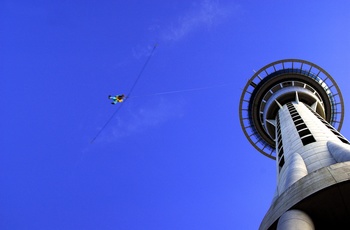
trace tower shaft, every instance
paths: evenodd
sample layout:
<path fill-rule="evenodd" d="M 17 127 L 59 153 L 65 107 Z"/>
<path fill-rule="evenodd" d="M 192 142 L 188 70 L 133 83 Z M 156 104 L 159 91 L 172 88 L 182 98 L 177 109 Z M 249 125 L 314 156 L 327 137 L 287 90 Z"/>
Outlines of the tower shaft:
<path fill-rule="evenodd" d="M 278 113 L 278 118 L 276 133 L 276 147 L 277 153 L 278 190 L 278 194 L 282 193 L 292 184 L 304 176 L 321 168 L 337 163 L 337 155 L 334 157 L 328 147 L 328 143 L 336 143 L 346 149 L 350 147 L 349 142 L 333 127 L 308 106 L 301 102 L 289 102 L 280 109 Z M 348 145 L 343 145 L 344 142 Z"/>
<path fill-rule="evenodd" d="M 340 132 L 342 125 L 344 113 L 343 99 L 340 90 L 331 76 L 321 68 L 310 62 L 294 59 L 287 59 L 272 63 L 257 71 L 247 84 L 243 92 L 240 103 L 240 119 L 242 128 L 249 141 L 259 152 L 272 159 L 276 159 L 277 183 L 276 190 L 271 206 L 267 212 L 260 226 L 261 230 L 270 229 L 286 230 L 299 229 L 341 229 L 345 226 L 350 226 L 350 172 L 350 143 Z"/>

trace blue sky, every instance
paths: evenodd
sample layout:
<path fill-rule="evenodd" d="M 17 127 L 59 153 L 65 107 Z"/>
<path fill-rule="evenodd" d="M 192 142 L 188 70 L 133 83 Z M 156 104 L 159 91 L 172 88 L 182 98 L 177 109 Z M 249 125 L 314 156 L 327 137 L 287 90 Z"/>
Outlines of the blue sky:
<path fill-rule="evenodd" d="M 338 83 L 345 101 L 345 112 L 349 108 L 350 86 L 348 79 L 350 58 L 349 1 L 242 1 L 199 0 L 195 1 L 77 1 L 2 0 L 0 4 L 0 101 L 1 105 L 0 204 L 0 229 L 217 229 L 257 229 L 272 200 L 276 183 L 275 162 L 258 153 L 245 138 L 239 124 L 238 107 L 241 92 L 253 72 L 274 61 L 286 58 L 299 58 L 313 62 L 328 71 Z M 90 142 L 120 105 L 112 106 L 106 97 L 110 94 L 128 93 L 152 49 L 157 42 L 157 47 L 130 98 L 92 144 Z M 346 113 L 342 133 L 350 138 L 349 119 Z M 177 93 L 159 95 L 159 92 L 182 91 Z"/>

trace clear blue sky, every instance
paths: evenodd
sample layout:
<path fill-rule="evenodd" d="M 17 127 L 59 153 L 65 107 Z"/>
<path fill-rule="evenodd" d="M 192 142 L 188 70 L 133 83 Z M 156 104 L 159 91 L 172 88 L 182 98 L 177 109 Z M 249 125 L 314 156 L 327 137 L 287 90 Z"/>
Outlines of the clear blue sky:
<path fill-rule="evenodd" d="M 47 230 L 142 229 L 160 230 L 183 229 L 257 229 L 272 200 L 276 183 L 275 162 L 258 153 L 245 138 L 239 123 L 238 107 L 241 91 L 254 71 L 273 61 L 286 58 L 299 58 L 313 62 L 328 71 L 338 83 L 343 93 L 347 112 L 350 107 L 350 38 L 349 1 L 254 1 L 250 0 L 224 1 L 217 0 L 171 1 L 153 0 L 149 1 L 67 0 L 48 1 L 32 0 L 1 0 L 0 5 L 0 101 L 1 105 L 0 170 L 0 230 L 43 229 Z M 118 107 L 111 105 L 107 98 L 109 94 L 128 93 L 155 42 L 158 46 L 129 99 L 94 142 L 90 142 Z M 161 95 L 151 95 L 163 92 L 192 89 L 212 86 L 208 89 Z M 346 113 L 342 133 L 350 138 L 349 117 Z"/>

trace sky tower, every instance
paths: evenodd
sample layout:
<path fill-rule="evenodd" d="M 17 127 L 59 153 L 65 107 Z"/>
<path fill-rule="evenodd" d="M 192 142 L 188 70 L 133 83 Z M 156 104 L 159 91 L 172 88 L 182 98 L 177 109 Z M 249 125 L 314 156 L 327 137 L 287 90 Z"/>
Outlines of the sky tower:
<path fill-rule="evenodd" d="M 320 67 L 308 61 L 297 59 L 284 59 L 267 65 L 256 72 L 248 81 L 243 91 L 240 101 L 240 122 L 244 133 L 248 140 L 260 153 L 276 161 L 277 184 L 275 194 L 270 207 L 260 225 L 260 230 L 271 229 L 285 230 L 298 229 L 308 230 L 315 229 L 343 229 L 350 226 L 350 143 L 340 132 L 344 116 L 344 105 L 342 95 L 338 86 L 332 77 Z"/>

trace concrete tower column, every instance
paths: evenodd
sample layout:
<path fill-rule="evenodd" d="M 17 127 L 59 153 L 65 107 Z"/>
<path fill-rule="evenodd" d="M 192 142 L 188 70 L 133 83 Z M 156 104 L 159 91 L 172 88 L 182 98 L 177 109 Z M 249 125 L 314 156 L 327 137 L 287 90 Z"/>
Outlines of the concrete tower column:
<path fill-rule="evenodd" d="M 277 230 L 314 230 L 315 228 L 312 220 L 305 212 L 298 210 L 289 210 L 282 215 L 278 221 Z"/>

